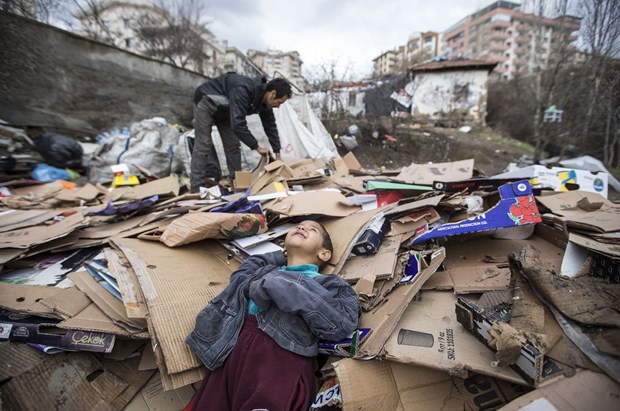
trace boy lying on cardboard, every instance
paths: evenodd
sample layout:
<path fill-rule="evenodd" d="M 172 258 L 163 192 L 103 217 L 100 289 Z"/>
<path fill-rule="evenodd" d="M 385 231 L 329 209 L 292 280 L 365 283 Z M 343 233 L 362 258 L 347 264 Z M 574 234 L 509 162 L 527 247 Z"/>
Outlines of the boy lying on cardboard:
<path fill-rule="evenodd" d="M 317 341 L 338 341 L 354 333 L 361 312 L 354 289 L 337 275 L 320 275 L 319 270 L 332 256 L 333 247 L 328 233 L 319 222 L 305 220 L 289 231 L 285 239 L 285 251 L 253 256 L 244 262 L 231 276 L 230 285 L 198 314 L 194 331 L 187 337 L 187 343 L 210 371 L 191 403 L 193 410 L 248 410 L 257 409 L 280 410 L 308 410 L 312 401 L 313 379 L 313 357 L 317 355 Z"/>

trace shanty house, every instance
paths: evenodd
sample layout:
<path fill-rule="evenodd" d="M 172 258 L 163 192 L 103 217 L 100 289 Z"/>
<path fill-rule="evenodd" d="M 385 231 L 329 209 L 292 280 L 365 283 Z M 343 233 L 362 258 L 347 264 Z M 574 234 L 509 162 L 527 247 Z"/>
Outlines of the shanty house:
<path fill-rule="evenodd" d="M 488 75 L 498 63 L 478 60 L 459 60 L 457 61 L 436 61 L 418 64 L 411 66 L 410 71 L 413 77 L 413 84 L 408 86 L 412 98 L 411 113 L 414 119 L 435 124 L 450 126 L 457 126 L 465 124 L 485 125 Z"/>

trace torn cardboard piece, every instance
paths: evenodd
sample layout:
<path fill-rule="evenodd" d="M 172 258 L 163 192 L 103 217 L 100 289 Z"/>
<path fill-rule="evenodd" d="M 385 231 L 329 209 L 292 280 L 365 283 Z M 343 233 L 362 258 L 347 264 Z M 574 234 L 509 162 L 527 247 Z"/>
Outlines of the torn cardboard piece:
<path fill-rule="evenodd" d="M 543 251 L 550 265 L 559 270 L 564 252 L 553 244 L 536 235 L 526 240 L 510 240 L 496 239 L 489 236 L 482 236 L 471 238 L 453 237 L 446 244 L 446 258 L 443 271 L 439 271 L 423 285 L 423 289 L 452 290 L 457 294 L 474 293 L 496 290 L 508 290 L 511 275 L 508 263 L 508 254 L 521 249 L 529 243 Z"/>
<path fill-rule="evenodd" d="M 65 218 L 50 225 L 41 225 L 33 227 L 29 227 L 7 232 L 0 233 L 0 248 L 28 248 L 35 245 L 40 244 L 65 236 L 80 226 L 84 224 L 84 216 L 78 211 L 73 214 Z"/>
<path fill-rule="evenodd" d="M 236 213 L 196 212 L 190 213 L 176 219 L 169 224 L 161 236 L 160 241 L 170 247 L 174 247 L 199 241 L 206 239 L 232 239 L 251 236 L 263 233 L 267 231 L 267 224 L 263 214 L 242 214 Z"/>
<path fill-rule="evenodd" d="M 101 201 L 107 202 L 107 200 L 117 201 L 120 200 L 139 200 L 157 195 L 160 197 L 175 197 L 179 195 L 180 187 L 178 177 L 173 175 L 131 187 L 119 187 L 115 188 L 110 197 L 107 198 Z"/>
<path fill-rule="evenodd" d="M 620 305 L 620 287 L 609 283 L 603 279 L 587 276 L 575 278 L 569 278 L 559 275 L 547 266 L 546 257 L 537 250 L 529 247 L 522 250 L 516 257 L 521 267 L 519 271 L 539 293 L 565 316 L 582 324 L 594 326 L 620 327 L 620 314 L 617 309 Z"/>
<path fill-rule="evenodd" d="M 472 178 L 474 169 L 474 159 L 465 160 L 442 163 L 420 164 L 412 164 L 402 169 L 401 173 L 397 175 L 394 179 L 405 183 L 416 184 L 432 185 L 434 181 L 450 182 L 455 181 L 467 180 Z"/>
<path fill-rule="evenodd" d="M 41 304 L 41 300 L 45 298 L 50 298 L 59 293 L 62 289 L 44 286 L 16 284 L 0 282 L 0 307 L 18 313 L 25 313 L 42 317 L 61 319 L 61 316 L 45 305 Z"/>
<path fill-rule="evenodd" d="M 546 196 L 541 196 L 537 197 L 538 202 L 555 214 L 564 217 L 567 227 L 600 233 L 607 233 L 620 231 L 620 205 L 614 204 L 609 201 L 599 194 L 583 191 L 573 191 Z M 601 204 L 598 208 L 587 207 L 584 203 L 593 204 Z"/>
<path fill-rule="evenodd" d="M 261 172 L 260 171 L 257 177 L 253 177 L 252 185 L 250 191 L 250 195 L 253 196 L 261 194 L 264 194 L 264 189 L 273 183 L 282 182 L 289 178 L 293 178 L 294 174 L 292 169 L 282 161 L 276 159 L 276 161 L 266 164 Z"/>
<path fill-rule="evenodd" d="M 86 307 L 91 304 L 91 300 L 81 291 L 75 287 L 71 287 L 67 288 L 60 288 L 58 293 L 56 293 L 52 296 L 43 298 L 40 303 L 58 313 L 62 318 L 67 319 L 76 316 Z"/>
<path fill-rule="evenodd" d="M 79 203 L 83 201 L 84 202 L 90 202 L 96 199 L 97 197 L 105 195 L 106 193 L 95 186 L 89 183 L 75 190 L 64 190 L 57 194 L 54 198 L 63 202 Z"/>
<path fill-rule="evenodd" d="M 511 368 L 494 366 L 495 357 L 492 351 L 461 326 L 457 320 L 454 309 L 457 298 L 452 292 L 426 291 L 421 294 L 419 299 L 410 303 L 404 312 L 385 344 L 386 359 L 402 363 L 418 365 L 440 370 L 462 378 L 467 378 L 471 372 L 482 374 L 523 385 L 525 381 Z"/>
<path fill-rule="evenodd" d="M 131 265 L 127 260 L 123 253 L 112 248 L 104 248 L 103 252 L 108 262 L 108 268 L 117 280 L 119 288 L 121 294 L 128 318 L 140 318 L 144 319 L 148 313 L 148 309 L 137 277 Z"/>
<path fill-rule="evenodd" d="M 157 371 L 146 384 L 123 410 L 126 411 L 178 411 L 183 409 L 191 400 L 196 391 L 191 386 L 187 386 L 169 391 L 163 391 L 161 377 Z"/>
<path fill-rule="evenodd" d="M 179 373 L 197 368 L 202 364 L 185 343 L 185 339 L 195 325 L 196 316 L 212 298 L 219 294 L 229 284 L 229 276 L 238 266 L 237 261 L 227 259 L 228 252 L 217 243 L 212 241 L 199 244 L 193 244 L 177 249 L 171 249 L 159 243 L 130 239 L 115 239 L 114 243 L 123 252 L 135 271 L 148 306 L 149 318 L 153 325 L 154 334 L 162 353 L 166 369 L 161 375 Z"/>
<path fill-rule="evenodd" d="M 358 326 L 361 328 L 370 328 L 372 332 L 365 342 L 359 348 L 356 358 L 373 358 L 382 355 L 384 351 L 384 345 L 411 301 L 420 289 L 424 282 L 436 271 L 443 261 L 445 257 L 445 248 L 440 248 L 432 254 L 429 266 L 416 276 L 414 280 L 407 284 L 399 285 L 390 292 L 389 297 L 385 299 L 382 305 L 372 311 L 362 313 Z"/>
<path fill-rule="evenodd" d="M 334 191 L 315 191 L 311 192 L 303 192 L 287 198 L 279 199 L 264 208 L 274 213 L 288 217 L 295 217 L 311 215 L 321 215 L 331 217 L 346 217 L 360 210 L 360 206 L 348 202 L 346 198 L 341 193 Z"/>
<path fill-rule="evenodd" d="M 152 375 L 153 371 L 137 371 L 137 358 L 124 361 L 99 360 L 90 353 L 71 353 L 48 356 L 27 371 L 14 375 L 12 379 L 0 387 L 0 398 L 8 409 L 39 409 L 53 407 L 76 410 L 94 409 L 101 410 L 121 410 L 148 380 Z"/>
<path fill-rule="evenodd" d="M 331 260 L 326 265 L 323 269 L 323 272 L 329 274 L 334 273 L 338 273 L 346 261 L 354 245 L 355 241 L 366 228 L 374 215 L 383 210 L 381 208 L 367 211 L 355 213 L 343 218 L 335 218 L 321 221 L 330 235 L 334 247 Z"/>
<path fill-rule="evenodd" d="M 0 211 L 0 232 L 5 232 L 27 227 L 35 226 L 45 222 L 57 216 L 60 212 L 43 210 L 20 210 L 11 209 L 7 210 Z"/>
<path fill-rule="evenodd" d="M 372 274 L 376 280 L 383 280 L 392 276 L 395 268 L 399 250 L 402 240 L 402 236 L 395 236 L 391 237 L 386 237 L 382 242 L 376 254 L 372 255 L 351 257 L 346 260 L 337 274 L 346 281 L 353 284 L 370 274 Z"/>
<path fill-rule="evenodd" d="M 77 330 L 87 332 L 92 332 L 105 333 L 113 337 L 118 336 L 126 338 L 141 339 L 148 339 L 150 335 L 146 332 L 134 333 L 129 332 L 124 328 L 117 325 L 95 304 L 91 304 L 74 316 L 56 324 L 57 327 L 68 330 Z"/>
<path fill-rule="evenodd" d="M 418 410 L 457 410 L 496 409 L 529 391 L 526 387 L 521 386 L 483 375 L 473 373 L 464 379 L 449 374 L 445 372 L 425 367 L 402 364 L 390 361 L 360 361 L 344 359 L 334 363 L 342 398 L 344 410 Z"/>
<path fill-rule="evenodd" d="M 119 300 L 99 284 L 91 275 L 84 271 L 69 274 L 69 279 L 97 305 L 114 323 L 124 328 L 130 333 L 138 333 L 145 332 L 147 328 L 146 320 L 138 319 L 132 319 L 128 318 L 122 301 Z"/>
<path fill-rule="evenodd" d="M 502 411 L 535 410 L 550 410 L 579 411 L 587 409 L 594 410 L 610 410 L 617 409 L 620 395 L 620 385 L 612 380 L 604 374 L 583 370 L 569 378 L 564 378 L 526 394 L 518 398 L 501 408 Z"/>

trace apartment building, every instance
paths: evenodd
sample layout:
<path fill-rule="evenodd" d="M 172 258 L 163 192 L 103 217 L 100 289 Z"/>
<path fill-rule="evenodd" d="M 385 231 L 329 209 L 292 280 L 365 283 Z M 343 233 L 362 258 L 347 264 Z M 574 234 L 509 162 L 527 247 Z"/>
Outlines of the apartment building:
<path fill-rule="evenodd" d="M 520 4 L 507 1 L 497 1 L 466 17 L 443 32 L 442 41 L 444 50 L 443 55 L 449 59 L 468 58 L 499 62 L 493 73 L 495 78 L 511 79 L 518 73 L 529 74 L 533 69 L 547 66 L 560 56 L 576 60 L 578 53 L 574 44 L 577 39 L 577 32 L 580 28 L 580 18 L 566 15 L 553 18 L 548 18 L 522 12 Z"/>
<path fill-rule="evenodd" d="M 265 72 L 268 76 L 273 77 L 277 72 L 286 78 L 301 90 L 307 90 L 309 86 L 307 80 L 303 77 L 301 68 L 303 63 L 297 51 L 290 51 L 284 52 L 280 50 L 254 50 L 250 49 L 247 53 L 248 58 L 257 66 Z"/>
<path fill-rule="evenodd" d="M 430 31 L 426 32 L 414 32 L 410 35 L 405 48 L 405 58 L 408 65 L 421 62 L 432 58 L 438 55 L 440 44 L 439 34 L 437 32 Z"/>
<path fill-rule="evenodd" d="M 373 59 L 373 73 L 374 77 L 379 77 L 386 74 L 404 73 L 410 65 L 428 60 L 438 55 L 440 44 L 439 35 L 437 32 L 429 31 L 427 32 L 413 32 L 409 37 L 406 44 L 385 52 Z"/>
<path fill-rule="evenodd" d="M 374 77 L 379 77 L 386 74 L 401 72 L 404 72 L 406 69 L 404 65 L 405 53 L 405 46 L 401 46 L 395 49 L 386 51 L 379 56 L 373 59 L 373 73 Z"/>

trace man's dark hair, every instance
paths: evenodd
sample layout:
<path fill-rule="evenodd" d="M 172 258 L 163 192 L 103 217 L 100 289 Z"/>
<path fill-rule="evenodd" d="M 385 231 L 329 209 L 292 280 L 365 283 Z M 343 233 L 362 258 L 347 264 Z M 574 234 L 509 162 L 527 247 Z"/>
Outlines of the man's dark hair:
<path fill-rule="evenodd" d="M 292 90 L 291 86 L 288 81 L 283 78 L 278 77 L 270 81 L 266 84 L 266 91 L 276 90 L 275 98 L 278 99 L 282 98 L 283 96 L 287 96 L 289 99 L 292 95 Z"/>

